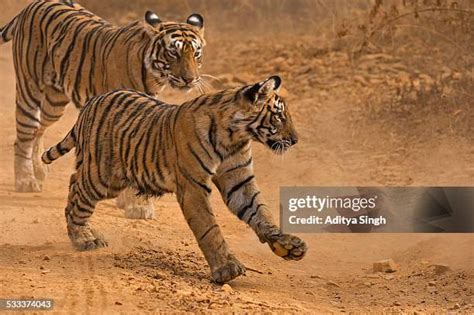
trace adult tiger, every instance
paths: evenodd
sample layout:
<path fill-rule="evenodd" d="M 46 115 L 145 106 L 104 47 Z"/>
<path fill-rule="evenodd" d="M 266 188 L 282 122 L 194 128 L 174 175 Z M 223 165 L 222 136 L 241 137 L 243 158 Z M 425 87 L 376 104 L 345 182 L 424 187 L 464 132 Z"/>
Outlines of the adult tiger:
<path fill-rule="evenodd" d="M 41 0 L 33 2 L 24 9 L 9 23 L 0 30 L 0 43 L 12 40 L 14 63 L 17 79 L 16 92 L 16 117 L 17 137 L 15 143 L 15 184 L 17 192 L 32 192 L 41 191 L 47 169 L 40 159 L 40 155 L 43 150 L 43 137 L 45 130 L 62 116 L 67 104 L 71 101 L 79 108 L 91 97 L 116 89 L 129 88 L 155 95 L 166 83 L 181 90 L 201 85 L 199 70 L 202 60 L 202 49 L 205 44 L 203 36 L 203 18 L 198 14 L 189 15 L 186 23 L 162 22 L 155 13 L 147 11 L 144 21 L 138 21 L 123 27 L 114 26 L 71 1 L 61 0 Z M 140 211 L 144 211 L 143 216 L 149 216 L 152 211 L 152 203 L 145 200 L 131 200 L 125 197 L 125 202 L 122 206 L 126 208 L 130 205 Z M 137 216 L 133 211 L 129 211 L 130 216 Z M 136 196 L 129 192 L 127 196 Z"/>
<path fill-rule="evenodd" d="M 180 106 L 167 104 L 147 95 L 127 90 L 114 91 L 92 99 L 83 109 L 74 127 L 63 140 L 42 155 L 43 162 L 49 164 L 75 147 L 76 151 L 76 172 L 71 177 L 68 204 L 65 211 L 69 236 L 73 244 L 80 250 L 88 250 L 108 246 L 103 236 L 90 226 L 89 220 L 98 201 L 114 197 L 126 187 L 131 187 L 146 195 L 157 196 L 172 192 L 176 193 L 179 204 L 210 266 L 214 281 L 220 283 L 228 281 L 245 272 L 245 268 L 230 252 L 217 224 L 208 199 L 211 192 L 211 180 L 215 183 L 230 210 L 253 228 L 262 243 L 267 243 L 277 255 L 290 260 L 300 260 L 306 252 L 306 244 L 297 237 L 283 233 L 273 222 L 269 209 L 262 200 L 255 178 L 252 165 L 251 140 L 262 143 L 280 155 L 298 140 L 287 105 L 277 93 L 282 80 L 275 76 L 256 84 L 201 96 Z"/>

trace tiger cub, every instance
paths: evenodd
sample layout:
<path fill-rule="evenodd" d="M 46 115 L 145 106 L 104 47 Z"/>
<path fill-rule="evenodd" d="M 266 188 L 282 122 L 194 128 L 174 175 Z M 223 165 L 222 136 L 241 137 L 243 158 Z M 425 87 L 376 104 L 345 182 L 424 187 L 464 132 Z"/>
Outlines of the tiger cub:
<path fill-rule="evenodd" d="M 179 106 L 166 104 L 151 96 L 128 90 L 116 91 L 91 99 L 82 111 L 74 127 L 63 140 L 41 155 L 43 162 L 49 164 L 76 147 L 76 172 L 71 176 L 68 203 L 65 211 L 69 237 L 78 250 L 89 250 L 107 246 L 103 236 L 91 227 L 89 220 L 98 201 L 115 197 L 125 188 L 130 187 L 147 196 L 160 196 L 166 193 L 175 193 L 184 215 L 211 269 L 213 280 L 218 283 L 224 283 L 244 273 L 246 269 L 231 253 L 216 222 L 208 197 L 211 193 L 211 181 L 215 184 L 228 208 L 240 219 L 252 227 L 262 243 L 267 243 L 276 254 L 288 260 L 300 260 L 305 254 L 308 246 L 296 236 L 285 234 L 274 223 L 270 211 L 262 199 L 253 170 L 252 141 L 260 142 L 275 152 L 281 154 L 299 141 L 287 105 L 278 93 L 282 81 L 278 76 L 273 76 L 259 83 L 200 96 Z"/>

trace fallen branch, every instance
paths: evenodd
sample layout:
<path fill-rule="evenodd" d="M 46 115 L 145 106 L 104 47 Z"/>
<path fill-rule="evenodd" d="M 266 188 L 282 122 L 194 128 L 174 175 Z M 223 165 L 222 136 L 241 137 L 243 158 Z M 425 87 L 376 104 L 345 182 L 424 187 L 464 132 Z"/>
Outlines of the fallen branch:
<path fill-rule="evenodd" d="M 262 272 L 256 269 L 252 268 L 246 266 L 246 268 L 245 266 L 246 270 L 260 274 L 264 274 L 264 272 Z"/>

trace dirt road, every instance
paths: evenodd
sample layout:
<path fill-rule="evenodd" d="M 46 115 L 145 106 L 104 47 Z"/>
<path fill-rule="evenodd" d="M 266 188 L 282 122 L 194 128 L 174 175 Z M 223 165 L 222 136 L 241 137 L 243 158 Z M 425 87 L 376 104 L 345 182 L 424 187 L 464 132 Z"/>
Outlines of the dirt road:
<path fill-rule="evenodd" d="M 157 218 L 151 221 L 128 221 L 111 201 L 100 203 L 91 221 L 108 237 L 110 248 L 84 254 L 73 250 L 67 237 L 63 213 L 67 197 L 67 185 L 73 162 L 72 154 L 53 164 L 42 193 L 22 194 L 14 192 L 13 163 L 15 81 L 10 44 L 0 47 L 0 155 L 0 298 L 18 298 L 23 297 L 54 298 L 56 311 L 72 313 L 99 313 L 157 311 L 268 311 L 296 313 L 368 311 L 437 311 L 456 310 L 474 313 L 474 235 L 388 234 L 370 235 L 312 234 L 302 235 L 310 248 L 306 258 L 299 262 L 286 262 L 273 255 L 267 247 L 259 243 L 253 232 L 229 213 L 215 190 L 212 195 L 212 204 L 224 234 L 236 256 L 247 266 L 260 272 L 251 271 L 231 283 L 232 292 L 210 283 L 209 269 L 172 195 L 156 200 Z M 233 70 L 243 54 L 235 49 L 234 53 L 224 61 L 217 61 L 205 69 L 213 74 L 243 73 L 250 80 L 269 72 L 282 71 L 295 122 L 301 137 L 300 143 L 284 157 L 275 156 L 258 145 L 254 145 L 256 176 L 263 193 L 278 218 L 279 186 L 305 185 L 473 185 L 472 139 L 447 133 L 435 139 L 420 133 L 416 136 L 388 131 L 386 124 L 374 122 L 369 125 L 346 92 L 347 85 L 323 88 L 304 80 L 296 80 L 289 70 L 266 67 L 253 71 L 255 63 Z M 62 137 L 75 120 L 76 111 L 71 107 L 61 121 L 47 131 L 46 145 L 52 144 Z M 390 276 L 371 274 L 372 261 L 392 258 L 401 268 Z M 225 45 L 210 41 L 208 60 L 221 60 L 224 54 L 233 53 Z M 319 59 L 335 72 L 340 64 L 338 56 L 330 55 Z M 437 275 L 431 266 L 436 263 L 447 263 L 452 270 Z M 437 123 L 426 121 L 415 132 Z M 169 99 L 176 100 L 171 93 Z"/>

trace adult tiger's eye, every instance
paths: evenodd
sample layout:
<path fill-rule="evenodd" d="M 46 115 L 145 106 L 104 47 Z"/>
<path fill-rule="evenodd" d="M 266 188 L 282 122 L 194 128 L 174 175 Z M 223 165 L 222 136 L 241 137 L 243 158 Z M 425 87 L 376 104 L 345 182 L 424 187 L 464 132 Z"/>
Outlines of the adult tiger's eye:
<path fill-rule="evenodd" d="M 169 56 L 176 59 L 178 55 L 176 50 L 173 49 L 169 49 L 167 52 Z"/>

